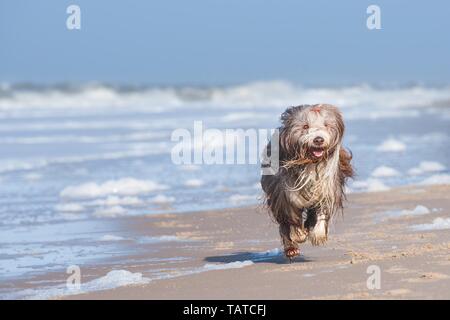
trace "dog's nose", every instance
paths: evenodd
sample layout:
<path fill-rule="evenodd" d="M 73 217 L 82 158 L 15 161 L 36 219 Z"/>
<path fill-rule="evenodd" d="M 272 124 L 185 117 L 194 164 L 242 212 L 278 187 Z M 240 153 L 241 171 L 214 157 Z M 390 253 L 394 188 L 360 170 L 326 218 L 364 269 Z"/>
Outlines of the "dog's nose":
<path fill-rule="evenodd" d="M 315 138 L 314 138 L 313 142 L 315 143 L 313 144 L 322 145 L 324 141 L 324 138 L 323 138 L 319 136 Z"/>

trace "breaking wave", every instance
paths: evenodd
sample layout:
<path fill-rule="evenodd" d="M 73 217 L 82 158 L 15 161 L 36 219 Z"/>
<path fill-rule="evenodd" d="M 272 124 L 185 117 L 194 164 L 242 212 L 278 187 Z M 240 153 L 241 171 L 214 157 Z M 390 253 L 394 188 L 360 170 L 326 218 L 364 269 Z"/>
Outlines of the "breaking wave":
<path fill-rule="evenodd" d="M 225 87 L 146 87 L 114 86 L 103 84 L 67 85 L 44 86 L 0 84 L 0 116 L 10 116 L 24 110 L 36 112 L 48 110 L 58 111 L 74 109 L 78 112 L 82 111 L 91 112 L 107 108 L 111 111 L 129 110 L 137 110 L 154 113 L 163 112 L 187 107 L 198 108 L 211 107 L 233 109 L 248 109 L 270 107 L 285 107 L 297 103 L 307 103 L 311 104 L 319 102 L 335 104 L 343 108 L 361 107 L 365 113 L 370 115 L 371 108 L 380 108 L 387 111 L 387 116 L 394 117 L 398 109 L 409 108 L 434 107 L 439 109 L 450 106 L 450 87 L 429 87 L 418 85 L 406 87 L 378 87 L 365 84 L 343 87 L 308 87 L 284 81 L 265 81 Z M 383 116 L 383 113 L 375 113 L 372 117 Z"/>

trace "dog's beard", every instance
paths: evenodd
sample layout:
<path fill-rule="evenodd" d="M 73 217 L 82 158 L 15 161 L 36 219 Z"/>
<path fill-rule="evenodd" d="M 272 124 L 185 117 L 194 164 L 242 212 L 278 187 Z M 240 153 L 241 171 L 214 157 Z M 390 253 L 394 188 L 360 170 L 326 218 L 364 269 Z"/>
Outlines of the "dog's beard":
<path fill-rule="evenodd" d="M 298 163 L 302 162 L 303 166 L 297 167 L 299 171 L 295 169 L 291 172 L 297 178 L 290 183 L 285 185 L 286 189 L 292 192 L 299 192 L 305 203 L 299 204 L 302 206 L 314 204 L 315 207 L 325 210 L 331 215 L 338 209 L 339 205 L 338 203 L 339 199 L 338 191 L 339 185 L 339 177 L 338 173 L 339 167 L 339 156 L 340 144 L 330 149 L 324 148 L 323 155 L 318 159 L 314 155 L 315 161 L 310 158 L 303 158 L 289 164 L 293 166 Z"/>
<path fill-rule="evenodd" d="M 304 145 L 299 147 L 297 150 L 295 157 L 285 161 L 283 167 L 287 168 L 309 164 L 314 163 L 318 163 L 322 161 L 327 161 L 332 155 L 334 153 L 335 147 L 331 148 L 327 146 L 320 147 L 314 146 L 307 144 Z"/>

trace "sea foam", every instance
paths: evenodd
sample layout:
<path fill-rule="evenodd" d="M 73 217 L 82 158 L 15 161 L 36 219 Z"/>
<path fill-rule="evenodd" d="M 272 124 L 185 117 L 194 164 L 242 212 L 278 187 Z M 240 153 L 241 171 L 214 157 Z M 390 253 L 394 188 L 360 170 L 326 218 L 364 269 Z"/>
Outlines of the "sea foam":
<path fill-rule="evenodd" d="M 374 177 L 380 178 L 381 177 L 392 177 L 399 176 L 400 174 L 400 172 L 393 168 L 386 166 L 380 166 L 375 169 L 374 170 L 371 174 Z"/>
<path fill-rule="evenodd" d="M 163 190 L 168 188 L 164 185 L 161 185 L 153 181 L 147 180 L 141 180 L 133 178 L 124 178 L 117 180 L 109 180 L 103 183 L 99 184 L 95 182 L 88 182 L 80 185 L 70 186 L 65 188 L 60 192 L 60 196 L 64 198 L 93 198 L 107 196 L 112 194 L 117 195 L 126 195 L 124 196 L 143 194 L 158 190 Z"/>
<path fill-rule="evenodd" d="M 417 205 L 414 209 L 393 210 L 392 210 L 384 212 L 382 214 L 388 218 L 393 218 L 407 216 L 412 216 L 425 215 L 430 213 L 432 211 L 425 206 L 421 205 Z"/>
<path fill-rule="evenodd" d="M 425 185 L 446 185 L 450 184 L 450 175 L 448 174 L 436 174 L 438 175 L 433 175 L 427 178 L 420 183 L 420 184 Z"/>
<path fill-rule="evenodd" d="M 446 167 L 442 164 L 438 162 L 434 161 L 423 161 L 421 162 L 420 162 L 419 166 L 412 168 L 408 171 L 408 174 L 413 175 L 420 175 L 431 172 L 437 172 L 446 170 Z"/>
<path fill-rule="evenodd" d="M 434 219 L 432 223 L 415 225 L 411 227 L 414 230 L 418 231 L 437 230 L 450 229 L 450 218 L 443 218 L 439 217 L 439 218 Z"/>
<path fill-rule="evenodd" d="M 406 145 L 402 142 L 392 138 L 389 138 L 381 143 L 377 148 L 378 151 L 383 152 L 401 152 L 406 150 Z"/>

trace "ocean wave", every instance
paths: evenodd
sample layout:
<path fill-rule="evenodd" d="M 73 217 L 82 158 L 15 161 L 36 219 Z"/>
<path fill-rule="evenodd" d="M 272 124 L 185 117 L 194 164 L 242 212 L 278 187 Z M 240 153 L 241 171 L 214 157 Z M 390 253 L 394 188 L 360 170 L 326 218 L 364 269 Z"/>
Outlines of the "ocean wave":
<path fill-rule="evenodd" d="M 205 182 L 203 180 L 199 179 L 189 179 L 184 182 L 184 186 L 189 187 L 195 188 L 203 186 Z"/>
<path fill-rule="evenodd" d="M 72 213 L 77 212 L 81 212 L 85 210 L 84 206 L 80 204 L 76 203 L 62 203 L 64 204 L 59 204 L 54 207 L 55 210 L 59 212 L 68 213 L 66 212 Z"/>
<path fill-rule="evenodd" d="M 100 208 L 96 209 L 93 214 L 95 217 L 104 218 L 109 218 L 122 217 L 127 215 L 128 211 L 124 208 L 122 206 L 116 205 L 116 206 Z"/>
<path fill-rule="evenodd" d="M 0 174 L 3 173 L 25 170 L 34 170 L 44 168 L 48 166 L 54 165 L 77 164 L 91 161 L 110 160 L 115 160 L 136 158 L 169 152 L 170 150 L 167 144 L 163 142 L 164 143 L 133 145 L 130 146 L 130 150 L 123 151 L 109 152 L 96 154 L 73 156 L 51 157 L 45 157 L 27 160 L 12 158 L 0 160 Z"/>
<path fill-rule="evenodd" d="M 170 197 L 160 194 L 158 194 L 158 195 L 150 199 L 150 203 L 161 205 L 166 205 L 170 204 L 176 200 L 175 197 Z"/>
<path fill-rule="evenodd" d="M 141 285 L 149 283 L 151 279 L 143 277 L 142 273 L 134 273 L 127 270 L 112 270 L 102 277 L 94 279 L 88 282 L 80 284 L 79 289 L 74 285 L 70 286 L 60 285 L 43 289 L 25 289 L 8 295 L 4 298 L 11 299 L 23 299 L 42 300 L 65 296 L 110 289 L 124 286 L 137 285 Z"/>
<path fill-rule="evenodd" d="M 375 192 L 386 191 L 390 189 L 387 185 L 382 182 L 381 180 L 372 178 L 369 178 L 365 180 L 357 180 L 352 183 L 350 183 L 350 186 L 348 191 L 353 192 Z"/>
<path fill-rule="evenodd" d="M 119 236 L 108 234 L 106 234 L 99 238 L 99 241 L 107 242 L 110 241 L 120 241 L 127 240 L 126 238 Z"/>
<path fill-rule="evenodd" d="M 168 187 L 149 180 L 141 180 L 129 177 L 116 180 L 109 180 L 100 184 L 93 182 L 89 182 L 79 185 L 65 187 L 60 193 L 61 198 L 94 198 L 115 195 L 131 196 L 132 195 L 145 194 L 154 191 L 167 189 Z"/>
<path fill-rule="evenodd" d="M 210 106 L 232 108 L 285 107 L 293 104 L 332 103 L 344 108 L 357 107 L 363 107 L 368 112 L 373 112 L 373 108 L 389 109 L 402 108 L 427 107 L 445 108 L 450 106 L 450 87 L 427 87 L 418 85 L 407 87 L 377 87 L 365 84 L 342 87 L 319 87 L 313 88 L 282 81 L 261 81 L 233 86 L 219 87 L 124 87 L 101 84 L 43 86 L 3 85 L 0 90 L 0 113 L 6 113 L 12 116 L 16 111 L 27 110 L 37 112 L 44 109 L 60 110 L 65 112 L 69 109 L 84 110 L 89 112 L 106 108 L 110 111 L 117 109 L 137 109 L 153 112 L 162 112 L 183 107 L 201 107 Z M 377 117 L 377 113 L 373 113 L 371 117 Z"/>
<path fill-rule="evenodd" d="M 423 161 L 421 162 L 420 162 L 419 166 L 412 168 L 408 171 L 408 174 L 413 175 L 422 175 L 426 173 L 443 171 L 447 168 L 442 164 L 438 162 L 434 161 Z"/>
<path fill-rule="evenodd" d="M 421 205 L 417 205 L 414 209 L 413 209 L 391 210 L 383 212 L 382 215 L 386 218 L 395 218 L 407 216 L 415 216 L 426 215 L 431 213 L 431 210 L 425 206 Z"/>
<path fill-rule="evenodd" d="M 384 165 L 378 167 L 372 171 L 371 176 L 376 177 L 374 178 L 379 178 L 394 177 L 399 176 L 401 175 L 399 171 L 391 167 L 385 166 Z"/>
<path fill-rule="evenodd" d="M 203 267 L 204 269 L 209 270 L 223 270 L 228 269 L 241 268 L 255 264 L 254 263 L 254 262 L 250 260 L 247 260 L 243 261 L 238 261 L 222 264 L 205 264 Z"/>
<path fill-rule="evenodd" d="M 406 150 L 406 144 L 393 138 L 388 138 L 388 139 L 384 141 L 378 146 L 377 147 L 377 151 L 384 152 L 402 152 Z"/>
<path fill-rule="evenodd" d="M 99 206 L 116 206 L 120 205 L 133 206 L 141 206 L 145 205 L 144 201 L 137 197 L 129 197 L 131 196 L 120 197 L 113 195 L 108 195 L 107 198 L 103 199 L 98 199 L 91 202 L 90 205 Z"/>
<path fill-rule="evenodd" d="M 165 134 L 149 132 L 133 132 L 129 134 L 96 135 L 53 135 L 41 136 L 19 137 L 14 136 L 12 137 L 0 137 L 0 144 L 18 145 L 21 144 L 27 145 L 42 144 L 51 144 L 74 143 L 92 144 L 107 143 L 113 143 L 136 142 L 149 141 L 166 138 Z M 4 127 L 1 131 L 6 131 Z M 15 131 L 18 131 L 16 127 Z M 28 128 L 24 130 L 30 130 Z"/>
<path fill-rule="evenodd" d="M 432 223 L 426 224 L 413 225 L 411 228 L 416 231 L 422 231 L 439 230 L 450 229 L 450 218 L 445 218 L 437 217 L 439 218 L 434 219 Z"/>
<path fill-rule="evenodd" d="M 449 185 L 450 183 L 450 175 L 448 174 L 435 174 L 437 175 L 433 175 L 427 178 L 420 183 L 422 185 Z"/>
<path fill-rule="evenodd" d="M 252 203 L 257 202 L 257 196 L 255 195 L 250 195 L 234 194 L 228 198 L 229 202 L 230 202 L 235 205 L 246 203 Z"/>

